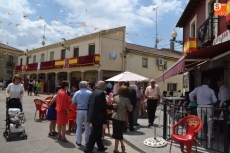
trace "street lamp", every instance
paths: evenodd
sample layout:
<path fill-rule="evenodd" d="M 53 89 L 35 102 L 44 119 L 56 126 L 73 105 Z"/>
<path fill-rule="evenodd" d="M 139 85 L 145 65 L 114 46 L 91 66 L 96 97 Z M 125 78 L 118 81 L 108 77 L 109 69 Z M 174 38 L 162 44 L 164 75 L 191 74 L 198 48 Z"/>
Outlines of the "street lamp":
<path fill-rule="evenodd" d="M 64 49 L 65 47 L 65 49 L 70 51 L 70 47 L 67 43 L 66 39 L 64 38 L 62 38 L 61 44 Z"/>
<path fill-rule="evenodd" d="M 172 38 L 170 41 L 172 41 L 176 43 L 180 43 L 178 44 L 183 45 L 184 42 L 182 41 L 178 41 L 176 40 L 177 34 L 177 33 L 174 29 L 171 34 Z"/>

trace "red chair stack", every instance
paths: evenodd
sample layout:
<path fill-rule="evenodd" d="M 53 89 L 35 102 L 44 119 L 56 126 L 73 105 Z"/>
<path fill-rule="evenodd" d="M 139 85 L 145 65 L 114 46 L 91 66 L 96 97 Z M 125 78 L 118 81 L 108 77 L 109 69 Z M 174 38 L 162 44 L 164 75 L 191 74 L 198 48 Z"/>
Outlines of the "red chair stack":
<path fill-rule="evenodd" d="M 37 111 L 39 111 L 39 119 L 43 119 L 44 117 L 45 115 L 46 117 L 46 113 L 48 106 L 46 105 L 47 104 L 42 101 L 44 100 L 38 99 L 34 99 L 35 107 L 36 105 L 36 110 L 34 118 L 35 121 Z M 44 106 L 45 105 L 47 106 Z"/>
<path fill-rule="evenodd" d="M 184 144 L 186 144 L 186 153 L 191 153 L 192 151 L 192 146 L 193 142 L 196 142 L 196 137 L 197 133 L 201 130 L 202 126 L 202 122 L 201 119 L 194 115 L 190 115 L 188 116 L 187 116 L 182 119 L 174 125 L 173 126 L 171 142 L 170 147 L 170 153 L 171 153 L 172 141 L 174 140 L 179 142 L 180 144 L 181 151 L 183 152 L 184 148 Z M 186 134 L 184 135 L 180 135 L 176 133 L 176 129 L 181 123 L 185 123 L 186 127 Z M 197 144 L 196 146 L 196 153 L 197 151 Z"/>

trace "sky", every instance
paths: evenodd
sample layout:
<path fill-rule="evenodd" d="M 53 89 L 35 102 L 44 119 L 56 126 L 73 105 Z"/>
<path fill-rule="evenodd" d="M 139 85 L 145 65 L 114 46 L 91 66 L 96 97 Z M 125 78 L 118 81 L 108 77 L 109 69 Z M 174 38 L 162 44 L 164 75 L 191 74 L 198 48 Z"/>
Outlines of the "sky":
<path fill-rule="evenodd" d="M 6 1 L 0 0 L 0 42 L 24 51 L 42 47 L 43 34 L 45 37 L 45 45 L 56 43 L 61 41 L 62 38 L 69 39 L 80 37 L 84 35 L 118 27 L 126 26 L 126 42 L 154 48 L 157 28 L 158 39 L 161 41 L 158 44 L 158 49 L 165 48 L 169 48 L 169 45 L 172 31 L 175 29 L 177 33 L 177 40 L 182 40 L 182 29 L 175 27 L 189 0 L 8 0 Z M 175 44 L 175 50 L 182 51 L 182 46 L 179 44 Z"/>

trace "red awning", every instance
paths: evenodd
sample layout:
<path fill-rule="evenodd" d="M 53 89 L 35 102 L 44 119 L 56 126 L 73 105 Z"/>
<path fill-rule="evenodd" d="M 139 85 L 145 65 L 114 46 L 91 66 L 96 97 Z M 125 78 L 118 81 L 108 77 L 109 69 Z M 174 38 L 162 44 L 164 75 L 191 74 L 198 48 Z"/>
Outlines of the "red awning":
<path fill-rule="evenodd" d="M 185 67 L 185 56 L 182 57 L 172 66 L 167 70 L 165 70 L 167 71 L 163 73 L 165 74 L 163 74 L 156 79 L 156 82 L 160 82 L 165 80 L 166 79 L 172 76 L 176 75 L 181 72 L 183 72 L 183 71 Z"/>
<path fill-rule="evenodd" d="M 224 42 L 217 45 L 212 46 L 205 48 L 199 49 L 198 51 L 189 53 L 182 57 L 162 75 L 157 78 L 156 81 L 156 82 L 160 82 L 168 78 L 186 71 L 186 69 L 192 68 L 199 64 L 205 61 L 205 60 L 209 60 L 217 56 L 225 53 L 229 51 L 230 49 L 230 41 L 226 41 L 228 42 Z M 202 60 L 203 58 L 203 61 Z"/>

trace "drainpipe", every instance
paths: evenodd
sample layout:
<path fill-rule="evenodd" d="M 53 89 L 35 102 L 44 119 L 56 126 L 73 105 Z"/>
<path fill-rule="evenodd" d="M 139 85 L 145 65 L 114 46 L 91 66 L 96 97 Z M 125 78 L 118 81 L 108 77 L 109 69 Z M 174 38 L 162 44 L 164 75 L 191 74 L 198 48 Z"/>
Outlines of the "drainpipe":
<path fill-rule="evenodd" d="M 123 43 L 123 47 L 122 60 L 122 71 L 124 72 L 125 71 L 126 57 L 126 29 L 125 27 L 123 34 L 123 40 L 124 38 Z"/>

